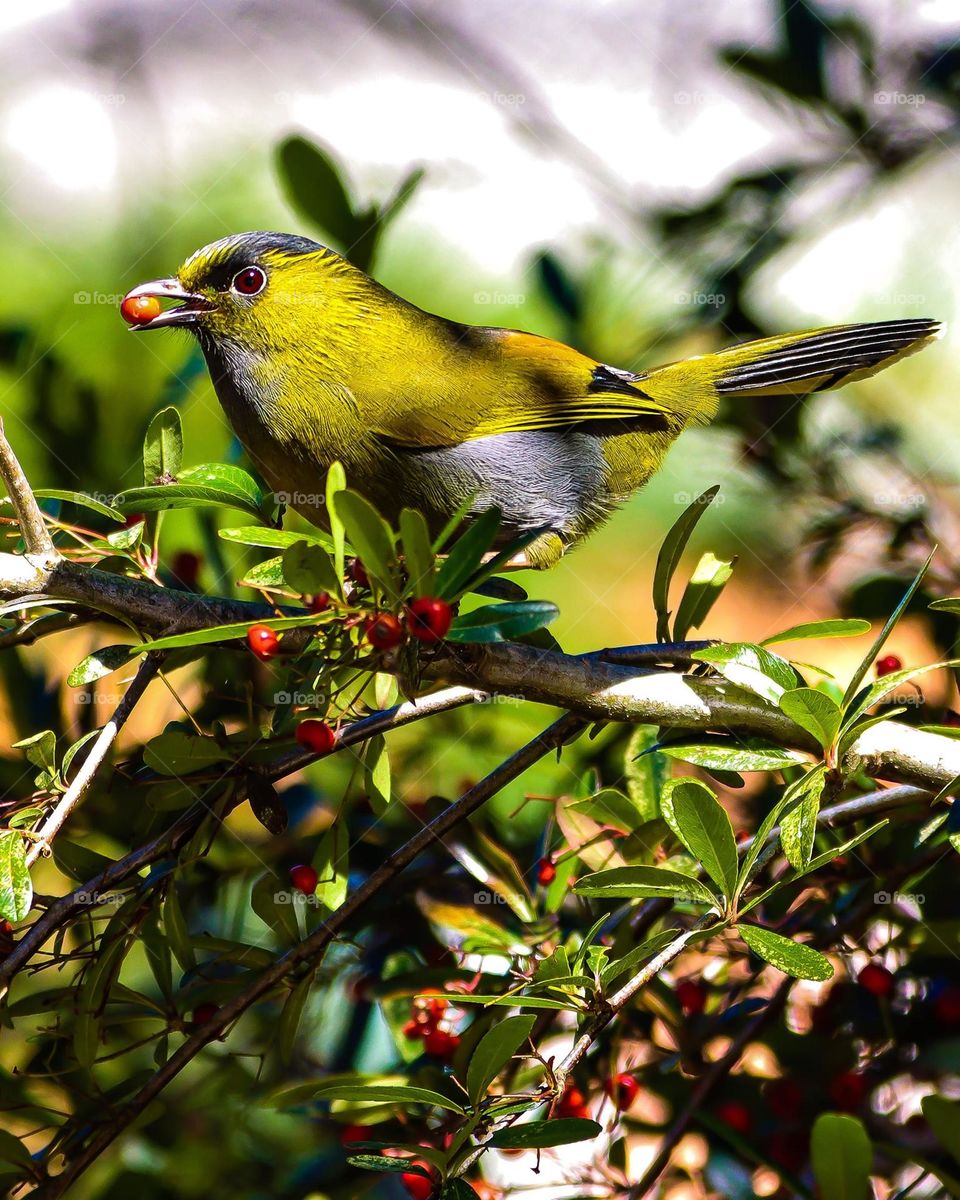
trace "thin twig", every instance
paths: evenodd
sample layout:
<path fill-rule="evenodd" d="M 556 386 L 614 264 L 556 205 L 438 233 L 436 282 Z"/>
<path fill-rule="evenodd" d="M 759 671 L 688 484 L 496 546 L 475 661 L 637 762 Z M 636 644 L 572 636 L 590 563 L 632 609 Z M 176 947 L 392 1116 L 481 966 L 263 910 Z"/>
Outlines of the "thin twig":
<path fill-rule="evenodd" d="M 51 1200 L 62 1195 L 190 1062 L 251 1006 L 283 982 L 296 969 L 316 965 L 336 936 L 367 906 L 385 886 L 419 856 L 421 852 L 467 818 L 496 793 L 549 752 L 562 746 L 584 728 L 584 721 L 567 713 L 500 765 L 386 859 L 324 924 L 267 968 L 254 983 L 222 1007 L 165 1062 L 116 1117 L 109 1121 L 59 1174 L 32 1193 L 38 1200 Z"/>
<path fill-rule="evenodd" d="M 35 833 L 35 838 L 25 853 L 28 867 L 43 853 L 48 852 L 52 840 L 81 800 L 108 754 L 118 734 L 159 668 L 163 654 L 149 654 L 139 666 L 137 672 L 109 720 L 105 723 L 73 780 L 54 809 Z"/>
<path fill-rule="evenodd" d="M 27 555 L 50 561 L 58 557 L 50 534 L 35 498 L 21 466 L 5 436 L 2 419 L 0 419 L 0 476 L 6 488 L 17 518 Z"/>

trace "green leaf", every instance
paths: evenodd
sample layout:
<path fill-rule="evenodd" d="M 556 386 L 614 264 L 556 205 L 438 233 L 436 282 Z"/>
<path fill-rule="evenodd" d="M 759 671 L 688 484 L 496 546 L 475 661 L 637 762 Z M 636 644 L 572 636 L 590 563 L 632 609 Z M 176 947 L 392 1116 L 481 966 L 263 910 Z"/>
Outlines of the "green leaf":
<path fill-rule="evenodd" d="M 0 919 L 14 923 L 22 921 L 28 914 L 32 905 L 33 891 L 29 870 L 27 866 L 24 840 L 19 832 L 0 833 Z"/>
<path fill-rule="evenodd" d="M 799 624 L 762 640 L 759 644 L 765 646 L 785 641 L 829 638 L 853 636 L 860 636 L 870 630 L 870 622 L 862 619 L 827 619 Z"/>
<path fill-rule="evenodd" d="M 327 546 L 332 545 L 331 539 L 319 533 L 292 531 L 277 529 L 270 526 L 244 526 L 218 530 L 218 536 L 228 542 L 271 549 L 283 549 L 301 542 Z"/>
<path fill-rule="evenodd" d="M 172 635 L 130 647 L 131 654 L 138 654 L 153 650 L 181 648 L 190 646 L 215 644 L 221 642 L 244 638 L 250 627 L 251 621 L 242 622 L 192 631 L 188 633 Z M 311 614 L 305 614 L 293 617 L 271 618 L 256 622 L 278 631 L 318 624 L 318 616 Z"/>
<path fill-rule="evenodd" d="M 718 899 L 699 879 L 664 867 L 630 866 L 601 871 L 583 877 L 575 885 L 573 890 L 580 895 L 604 898 L 668 897 L 716 906 Z"/>
<path fill-rule="evenodd" d="M 843 697 L 842 705 L 845 710 L 856 695 L 864 678 L 879 654 L 891 632 L 902 616 L 920 585 L 936 552 L 936 546 L 930 554 L 888 619 L 850 681 Z M 936 607 L 937 602 L 930 607 Z"/>
<path fill-rule="evenodd" d="M 614 788 L 603 788 L 592 796 L 575 802 L 571 806 L 575 811 L 584 813 L 599 824 L 627 834 L 643 823 L 643 817 L 630 797 Z"/>
<path fill-rule="evenodd" d="M 161 734 L 151 740 L 144 749 L 144 762 L 151 769 L 164 776 L 181 776 L 204 770 L 214 764 L 232 761 L 232 755 L 218 744 L 213 738 L 196 736 L 182 731 L 173 730 Z"/>
<path fill-rule="evenodd" d="M 870 1195 L 870 1177 L 873 1159 L 872 1147 L 864 1126 L 857 1118 L 845 1114 L 823 1113 L 815 1120 L 811 1137 L 811 1164 L 820 1195 L 826 1200 L 863 1200 Z"/>
<path fill-rule="evenodd" d="M 322 592 L 334 595 L 340 594 L 342 584 L 336 573 L 333 561 L 326 549 L 302 538 L 286 548 L 282 556 L 283 574 L 288 584 L 302 595 L 314 596 Z"/>
<path fill-rule="evenodd" d="M 719 491 L 719 485 L 715 485 L 701 494 L 681 515 L 667 534 L 658 553 L 653 584 L 653 600 L 657 616 L 657 641 L 670 641 L 669 612 L 669 590 L 672 579 L 687 543 L 695 527 Z"/>
<path fill-rule="evenodd" d="M 263 561 L 247 569 L 239 581 L 239 585 L 258 589 L 281 588 L 285 587 L 287 582 L 284 572 L 282 557 L 278 556 Z"/>
<path fill-rule="evenodd" d="M 52 775 L 56 775 L 56 736 L 52 730 L 44 730 L 12 744 L 11 749 L 23 749 L 28 761 L 42 771 L 47 771 Z"/>
<path fill-rule="evenodd" d="M 433 1178 L 428 1172 L 409 1158 L 403 1157 L 392 1157 L 369 1154 L 351 1154 L 346 1157 L 349 1164 L 360 1169 L 389 1173 L 413 1174 L 426 1178 Z"/>
<path fill-rule="evenodd" d="M 605 993 L 616 978 L 627 972 L 633 973 L 642 963 L 652 958 L 663 950 L 681 934 L 678 929 L 667 929 L 653 936 L 604 967 L 600 976 L 600 987 Z"/>
<path fill-rule="evenodd" d="M 318 883 L 314 894 L 318 903 L 331 912 L 339 908 L 346 898 L 348 887 L 348 870 L 349 840 L 346 822 L 338 819 L 322 835 L 311 862 L 318 874 Z"/>
<path fill-rule="evenodd" d="M 726 643 L 695 652 L 692 657 L 711 664 L 717 672 L 738 686 L 759 696 L 769 703 L 776 705 L 783 691 L 797 688 L 797 674 L 786 660 L 758 646 L 747 643 Z"/>
<path fill-rule="evenodd" d="M 842 712 L 838 704 L 832 698 L 821 691 L 806 686 L 786 691 L 779 697 L 779 707 L 785 715 L 814 737 L 825 750 L 834 744 L 838 734 L 842 719 Z"/>
<path fill-rule="evenodd" d="M 334 501 L 337 513 L 344 526 L 347 539 L 363 563 L 369 575 L 373 577 L 396 599 L 399 595 L 396 585 L 396 557 L 392 533 L 385 520 L 365 498 L 348 488 L 337 493 Z"/>
<path fill-rule="evenodd" d="M 665 786 L 661 804 L 662 816 L 681 842 L 703 866 L 706 872 L 727 898 L 732 897 L 737 879 L 738 859 L 734 832 L 728 815 L 711 790 L 696 779 L 680 778 L 669 780 Z"/>
<path fill-rule="evenodd" d="M 183 438 L 181 419 L 176 407 L 166 407 L 155 415 L 148 426 L 143 445 L 143 479 L 146 486 L 170 482 L 176 478 L 182 464 Z"/>
<path fill-rule="evenodd" d="M 211 506 L 219 506 L 235 508 L 263 518 L 267 505 L 266 499 L 252 476 L 240 468 L 227 464 L 205 464 L 183 472 L 175 484 L 128 489 L 115 498 L 117 507 L 125 513 Z"/>
<path fill-rule="evenodd" d="M 651 726 L 641 726 L 632 733 L 625 752 L 624 773 L 626 777 L 628 794 L 637 806 L 643 820 L 653 820 L 660 816 L 660 797 L 663 787 L 671 772 L 671 763 L 657 750 L 650 749 L 659 741 L 657 729 Z"/>
<path fill-rule="evenodd" d="M 291 206 L 329 235 L 343 250 L 348 251 L 361 230 L 354 209 L 335 162 L 326 151 L 302 136 L 294 135 L 281 142 L 277 150 L 277 167 L 284 193 Z"/>
<path fill-rule="evenodd" d="M 437 596 L 449 601 L 457 598 L 481 564 L 484 556 L 493 545 L 501 524 L 501 512 L 496 509 L 490 509 L 480 514 L 468 527 L 466 531 L 451 547 L 438 571 L 436 589 Z"/>
<path fill-rule="evenodd" d="M 414 596 L 428 596 L 433 594 L 434 580 L 435 558 L 431 543 L 429 531 L 426 520 L 420 512 L 409 508 L 403 508 L 399 517 L 399 528 L 410 593 Z"/>
<path fill-rule="evenodd" d="M 674 619 L 673 636 L 676 641 L 683 641 L 691 630 L 701 627 L 731 576 L 737 558 L 723 561 L 709 552 L 702 556 L 692 574 L 683 594 Z"/>
<path fill-rule="evenodd" d="M 532 1122 L 516 1125 L 495 1132 L 486 1144 L 491 1147 L 503 1149 L 518 1149 L 545 1148 L 576 1143 L 597 1137 L 603 1128 L 596 1121 L 574 1117 Z"/>
<path fill-rule="evenodd" d="M 464 1109 L 453 1100 L 437 1092 L 425 1088 L 401 1085 L 387 1085 L 371 1083 L 356 1084 L 328 1083 L 320 1081 L 313 1092 L 316 1097 L 331 1100 L 342 1100 L 361 1103 L 420 1104 L 442 1108 L 464 1116 Z"/>
<path fill-rule="evenodd" d="M 379 816 L 389 806 L 391 798 L 391 776 L 389 756 L 384 736 L 379 734 L 368 739 L 364 755 L 364 784 L 368 799 L 375 813 Z"/>
<path fill-rule="evenodd" d="M 125 520 L 124 514 L 117 508 L 80 492 L 60 489 L 34 489 L 34 496 L 39 499 L 55 499 L 72 503 L 95 512 L 104 517 L 122 524 Z"/>
<path fill-rule="evenodd" d="M 553 603 L 546 601 L 517 601 L 483 606 L 456 618 L 447 636 L 447 640 L 462 643 L 485 643 L 503 642 L 516 639 L 546 626 L 559 616 L 559 609 Z"/>
<path fill-rule="evenodd" d="M 379 225 L 382 231 L 393 222 L 415 193 L 427 173 L 423 167 L 415 167 L 403 178 L 391 197 L 380 207 L 378 217 Z"/>
<path fill-rule="evenodd" d="M 806 763 L 808 759 L 800 753 L 771 744 L 767 745 L 757 744 L 751 746 L 695 745 L 673 744 L 659 747 L 661 754 L 713 770 L 743 772 L 780 770 Z"/>
<path fill-rule="evenodd" d="M 855 728 L 861 732 L 863 727 L 856 724 L 860 716 L 903 684 L 922 674 L 938 669 L 953 668 L 960 665 L 960 660 L 946 660 L 915 668 L 909 668 L 884 675 L 878 680 L 852 697 L 849 701 L 845 700 L 847 707 L 844 715 L 845 719 L 841 731 L 841 744 L 848 743 L 854 739 L 848 736 Z"/>
<path fill-rule="evenodd" d="M 825 774 L 819 773 L 811 777 L 811 786 L 805 790 L 799 803 L 785 812 L 780 823 L 781 827 L 780 840 L 786 858 L 795 869 L 803 870 L 809 865 L 812 856 L 821 796 L 825 781 Z"/>
<path fill-rule="evenodd" d="M 126 644 L 117 644 L 104 647 L 89 655 L 73 668 L 67 679 L 68 687 L 83 687 L 100 678 L 109 674 L 123 666 L 131 663 L 130 646 Z"/>
<path fill-rule="evenodd" d="M 467 1069 L 466 1084 L 469 1097 L 476 1106 L 485 1095 L 489 1086 L 529 1037 L 532 1031 L 536 1018 L 532 1016 L 514 1016 L 498 1022 L 482 1037 L 472 1053 Z"/>
<path fill-rule="evenodd" d="M 736 929 L 750 949 L 762 959 L 787 974 L 796 978 L 820 981 L 832 978 L 834 970 L 828 959 L 815 949 L 758 926 L 739 924 Z"/>
<path fill-rule="evenodd" d="M 19 1138 L 5 1130 L 0 1129 L 0 1163 L 7 1163 L 33 1174 L 35 1165 L 28 1149 Z"/>
<path fill-rule="evenodd" d="M 956 1161 L 960 1162 L 960 1102 L 935 1095 L 928 1095 L 921 1100 L 922 1113 L 937 1139 Z"/>
<path fill-rule="evenodd" d="M 196 956 L 190 939 L 175 882 L 171 879 L 162 906 L 163 927 L 170 949 L 183 971 L 190 972 L 196 965 Z"/>

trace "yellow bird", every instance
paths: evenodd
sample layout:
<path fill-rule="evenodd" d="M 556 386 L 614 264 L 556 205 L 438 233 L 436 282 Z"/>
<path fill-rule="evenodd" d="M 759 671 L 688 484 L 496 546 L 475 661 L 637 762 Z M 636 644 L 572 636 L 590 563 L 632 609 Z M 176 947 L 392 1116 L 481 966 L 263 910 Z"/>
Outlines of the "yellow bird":
<path fill-rule="evenodd" d="M 922 318 L 836 326 L 760 339 L 638 373 L 603 364 L 558 341 L 517 330 L 466 325 L 424 311 L 399 297 L 325 246 L 297 236 L 256 231 L 225 238 L 193 253 L 173 278 L 141 284 L 127 295 L 121 310 L 136 330 L 182 326 L 197 336 L 222 406 L 246 451 L 268 484 L 311 522 L 324 526 L 324 475 L 333 461 L 342 461 L 349 482 L 395 524 L 402 507 L 420 509 L 435 532 L 465 502 L 473 514 L 495 507 L 502 512 L 502 541 L 535 529 L 540 535 L 524 552 L 530 566 L 550 566 L 656 472 L 672 442 L 686 428 L 712 419 L 720 397 L 803 396 L 863 379 L 923 347 L 942 332 L 938 321 Z M 182 302 L 159 312 L 159 298 Z"/>

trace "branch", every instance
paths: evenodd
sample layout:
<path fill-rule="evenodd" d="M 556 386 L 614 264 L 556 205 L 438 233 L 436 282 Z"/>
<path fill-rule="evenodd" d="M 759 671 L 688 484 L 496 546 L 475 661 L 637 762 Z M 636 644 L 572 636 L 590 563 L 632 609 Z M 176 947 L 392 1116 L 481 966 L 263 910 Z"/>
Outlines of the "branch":
<path fill-rule="evenodd" d="M 163 658 L 163 654 L 150 654 L 140 664 L 136 674 L 113 714 L 103 727 L 73 780 L 59 802 L 35 834 L 35 838 L 26 853 L 27 866 L 32 865 L 42 852 L 49 852 L 50 844 L 93 781 L 98 770 L 106 758 L 119 732 L 159 668 Z"/>
<path fill-rule="evenodd" d="M 389 882 L 404 870 L 425 849 L 471 815 L 503 787 L 552 750 L 558 749 L 582 731 L 585 722 L 567 713 L 495 769 L 391 855 L 359 886 L 324 924 L 271 965 L 252 985 L 221 1008 L 202 1028 L 190 1037 L 158 1070 L 116 1118 L 110 1121 L 59 1174 L 32 1193 L 39 1200 L 51 1200 L 62 1195 L 77 1179 L 147 1107 L 208 1043 L 220 1037 L 224 1030 L 253 1005 L 285 980 L 297 968 L 314 967 L 343 928 L 368 905 Z"/>
<path fill-rule="evenodd" d="M 45 521 L 24 473 L 4 433 L 3 422 L 0 418 L 0 476 L 6 488 L 19 524 L 27 556 L 39 559 L 41 566 L 54 562 L 58 557 Z"/>
<path fill-rule="evenodd" d="M 559 708 L 592 720 L 647 724 L 696 733 L 718 731 L 761 737 L 814 753 L 819 751 L 811 736 L 769 704 L 721 680 L 686 676 L 605 661 L 617 651 L 603 651 L 604 657 L 567 655 L 512 644 L 508 645 L 446 647 L 424 667 L 427 679 L 491 693 L 507 694 Z M 149 633 L 186 632 L 222 624 L 259 621 L 276 614 L 268 605 L 177 592 L 61 559 L 50 566 L 38 567 L 24 556 L 0 554 L 0 598 L 12 600 L 40 594 L 53 600 L 69 600 L 131 622 Z M 885 721 L 870 728 L 849 748 L 843 768 L 938 790 L 960 775 L 960 740 L 924 732 L 897 721 Z M 291 649 L 306 643 L 311 630 L 289 630 L 283 640 Z M 628 648 L 629 657 L 636 657 L 638 648 Z"/>

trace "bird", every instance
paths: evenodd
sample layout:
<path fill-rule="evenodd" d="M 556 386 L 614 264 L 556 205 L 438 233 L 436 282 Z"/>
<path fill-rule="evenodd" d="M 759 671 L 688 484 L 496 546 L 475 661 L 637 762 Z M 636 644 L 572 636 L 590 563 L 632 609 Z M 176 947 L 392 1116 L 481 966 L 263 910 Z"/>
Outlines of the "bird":
<path fill-rule="evenodd" d="M 342 463 L 349 486 L 364 495 L 394 527 L 404 507 L 421 511 L 435 537 L 459 510 L 467 521 L 492 508 L 500 511 L 500 545 L 525 538 L 518 564 L 545 569 L 599 526 L 658 470 L 670 445 L 685 429 L 710 422 L 722 398 L 805 396 L 864 379 L 922 348 L 942 333 L 941 323 L 925 317 L 839 325 L 767 337 L 638 372 L 602 363 L 559 341 L 520 330 L 465 324 L 429 313 L 395 294 L 330 248 L 299 235 L 258 231 L 224 237 L 191 254 L 173 277 L 140 284 L 127 294 L 120 308 L 136 332 L 179 327 L 196 336 L 219 400 L 240 442 L 270 489 L 315 526 L 329 528 L 323 481 L 332 463 Z"/>

